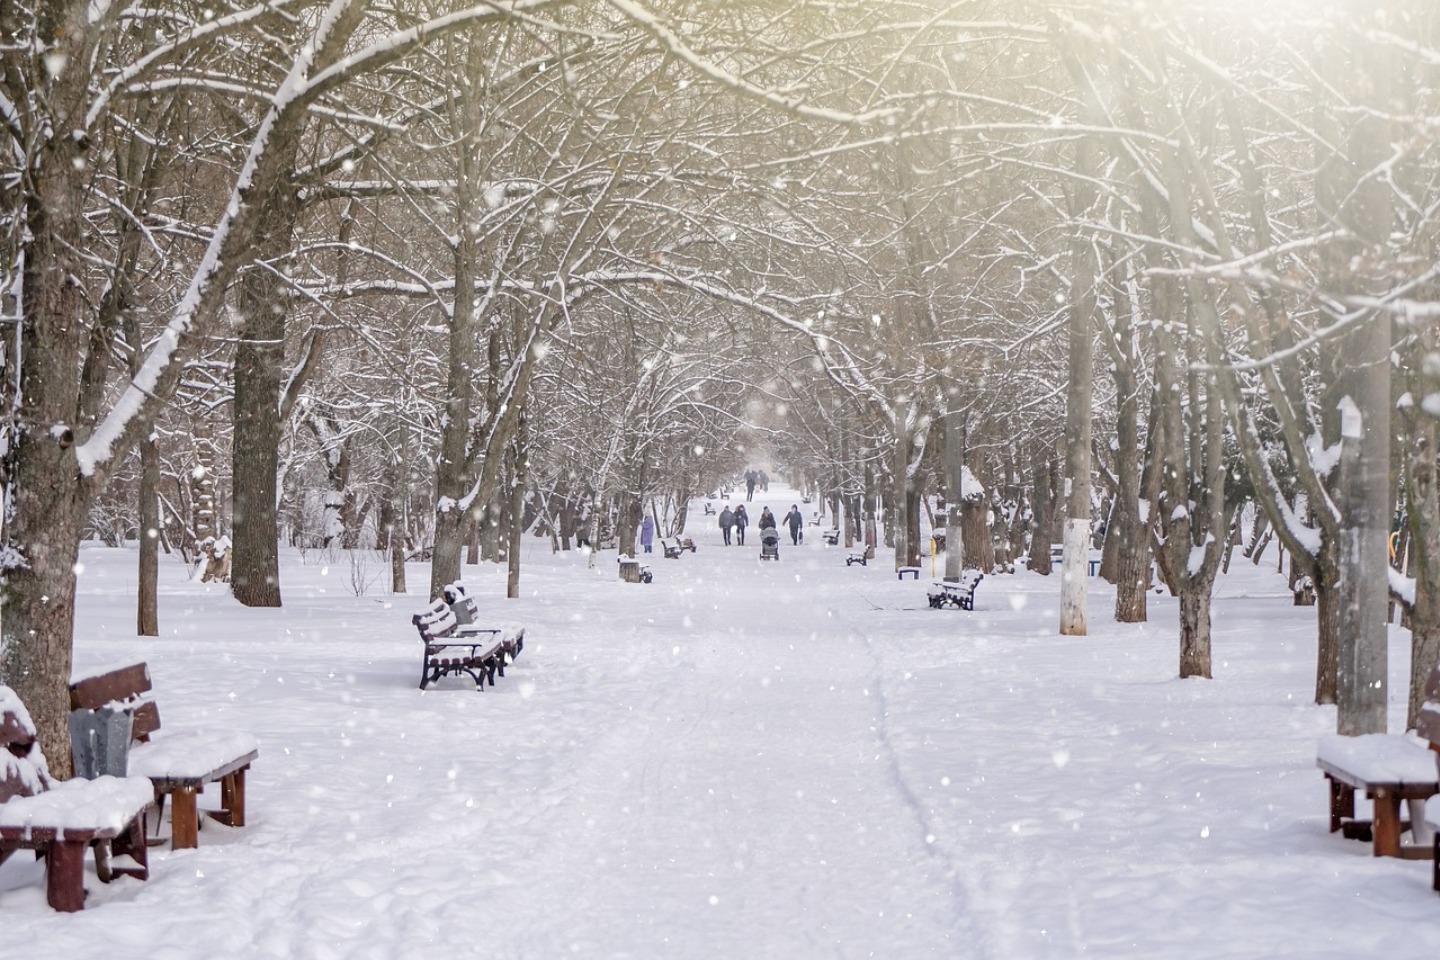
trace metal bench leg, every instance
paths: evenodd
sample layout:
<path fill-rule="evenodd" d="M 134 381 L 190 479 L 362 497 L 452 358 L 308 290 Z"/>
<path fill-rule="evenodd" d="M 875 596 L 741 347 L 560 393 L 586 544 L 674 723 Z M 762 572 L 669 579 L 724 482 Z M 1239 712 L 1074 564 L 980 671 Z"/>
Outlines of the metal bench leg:
<path fill-rule="evenodd" d="M 189 849 L 198 847 L 198 822 L 196 796 L 199 791 L 187 788 L 179 788 L 172 792 L 172 849 Z"/>
<path fill-rule="evenodd" d="M 47 902 L 54 910 L 62 912 L 75 912 L 83 909 L 85 897 L 83 884 L 84 860 L 87 843 L 80 841 L 57 841 L 51 844 L 46 854 L 46 868 Z"/>

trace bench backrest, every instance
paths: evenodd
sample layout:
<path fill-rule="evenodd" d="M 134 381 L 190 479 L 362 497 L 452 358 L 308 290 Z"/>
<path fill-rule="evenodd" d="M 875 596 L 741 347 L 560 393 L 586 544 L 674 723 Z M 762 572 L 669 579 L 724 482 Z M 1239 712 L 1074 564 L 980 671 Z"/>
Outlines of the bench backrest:
<path fill-rule="evenodd" d="M 153 688 L 147 664 L 142 662 L 76 681 L 70 685 L 70 709 L 96 711 L 107 706 L 116 706 L 131 713 L 133 719 L 131 736 L 134 741 L 147 742 L 151 734 L 161 728 L 159 711 L 155 701 L 146 696 Z"/>
<path fill-rule="evenodd" d="M 424 641 L 429 643 L 447 638 L 455 632 L 458 623 L 455 613 L 442 597 L 431 603 L 425 610 L 412 616 L 412 620 Z"/>
<path fill-rule="evenodd" d="M 1432 749 L 1440 753 L 1440 665 L 1430 673 L 1427 683 L 1426 700 L 1418 716 L 1416 732 L 1419 736 L 1429 742 Z M 1439 757 L 1436 764 L 1440 764 Z"/>
<path fill-rule="evenodd" d="M 984 574 L 978 570 L 972 569 L 967 569 L 962 571 L 959 584 L 962 589 L 973 591 L 980 581 L 984 579 Z"/>
<path fill-rule="evenodd" d="M 36 742 L 36 732 L 28 713 L 14 691 L 7 686 L 0 685 L 0 804 L 14 797 L 34 796 L 47 790 L 51 784 L 44 758 Z"/>

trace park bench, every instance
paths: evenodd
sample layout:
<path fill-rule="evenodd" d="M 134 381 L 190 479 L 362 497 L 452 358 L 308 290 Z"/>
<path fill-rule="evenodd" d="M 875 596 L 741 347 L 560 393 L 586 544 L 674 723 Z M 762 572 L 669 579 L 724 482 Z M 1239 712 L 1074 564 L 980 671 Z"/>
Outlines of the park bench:
<path fill-rule="evenodd" d="M 913 566 L 905 566 L 897 569 L 897 579 L 904 580 L 908 575 L 911 579 L 918 580 L 921 568 Z"/>
<path fill-rule="evenodd" d="M 703 504 L 703 509 L 704 515 L 709 516 L 717 515 L 714 505 L 708 501 Z"/>
<path fill-rule="evenodd" d="M 496 674 L 503 676 L 507 662 L 513 661 L 524 646 L 524 629 L 484 627 L 475 622 L 479 607 L 463 585 L 457 582 L 447 586 L 442 596 L 412 618 L 423 642 L 421 689 L 446 676 L 465 674 L 474 680 L 477 690 L 483 690 L 487 681 L 493 687 Z"/>
<path fill-rule="evenodd" d="M 665 558 L 674 559 L 679 559 L 682 553 L 687 550 L 696 553 L 696 546 L 692 538 L 660 538 L 659 542 Z"/>
<path fill-rule="evenodd" d="M 1440 773 L 1440 665 L 1430 673 L 1427 681 L 1426 700 L 1418 716 L 1416 734 L 1427 743 L 1437 768 Z M 1440 793 L 1426 800 L 1423 816 L 1427 827 L 1432 833 L 1432 888 L 1440 893 Z"/>
<path fill-rule="evenodd" d="M 936 581 L 928 590 L 929 605 L 938 610 L 951 603 L 958 609 L 974 610 L 974 594 L 979 582 L 984 579 L 984 574 L 976 570 L 963 570 L 958 582 Z"/>
<path fill-rule="evenodd" d="M 864 566 L 868 566 L 868 556 L 866 552 L 853 552 L 847 555 L 846 562 L 847 567 L 856 564 Z"/>
<path fill-rule="evenodd" d="M 839 529 L 832 529 L 821 532 L 822 541 L 827 545 L 832 546 L 838 545 L 841 533 Z"/>
<path fill-rule="evenodd" d="M 245 826 L 246 771 L 258 756 L 258 742 L 248 733 L 231 730 L 188 730 L 151 739 L 161 726 L 158 704 L 148 694 L 153 689 L 147 663 L 141 663 L 75 680 L 70 686 L 72 743 L 78 756 L 93 753 L 93 747 L 77 740 L 87 714 L 119 711 L 128 714 L 131 721 L 129 751 L 121 751 L 129 776 L 149 779 L 158 805 L 157 828 L 168 796 L 171 800 L 171 845 L 173 849 L 197 848 L 200 823 L 197 799 L 208 783 L 220 783 L 220 809 L 203 811 L 210 818 L 235 828 Z M 100 765 L 98 773 L 117 773 Z"/>
<path fill-rule="evenodd" d="M 0 863 L 19 849 L 33 850 L 45 863 L 47 902 L 53 909 L 67 913 L 84 908 L 84 862 L 86 850 L 94 847 L 97 877 L 108 884 L 115 876 L 132 876 L 143 881 L 149 877 L 144 817 L 156 800 L 150 782 L 144 778 L 106 776 L 53 781 L 40 748 L 28 712 L 10 687 L 0 685 Z"/>

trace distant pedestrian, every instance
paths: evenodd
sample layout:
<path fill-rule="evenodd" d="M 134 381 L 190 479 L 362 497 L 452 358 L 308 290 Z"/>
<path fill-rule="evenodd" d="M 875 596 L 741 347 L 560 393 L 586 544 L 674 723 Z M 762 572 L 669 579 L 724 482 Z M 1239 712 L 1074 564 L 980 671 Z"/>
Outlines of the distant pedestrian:
<path fill-rule="evenodd" d="M 748 524 L 748 514 L 743 504 L 736 506 L 734 518 L 736 541 L 738 545 L 745 545 L 745 531 Z"/>
<path fill-rule="evenodd" d="M 792 505 L 790 512 L 785 516 L 784 521 L 789 527 L 792 537 L 792 544 L 799 545 L 801 538 L 801 531 L 803 527 L 803 515 L 799 510 L 797 505 Z"/>
<path fill-rule="evenodd" d="M 655 525 L 652 517 L 647 515 L 642 521 L 640 529 L 640 540 L 644 553 L 648 554 L 652 553 L 653 541 Z"/>
<path fill-rule="evenodd" d="M 762 492 L 768 492 L 769 486 L 769 477 L 763 470 L 759 472 L 758 479 Z"/>
<path fill-rule="evenodd" d="M 748 470 L 745 475 L 745 481 L 747 493 L 746 502 L 753 501 L 753 495 L 758 479 L 755 470 Z"/>
<path fill-rule="evenodd" d="M 736 525 L 736 516 L 732 511 L 730 506 L 726 505 L 719 515 L 718 522 L 723 535 L 724 545 L 731 545 L 732 528 Z"/>

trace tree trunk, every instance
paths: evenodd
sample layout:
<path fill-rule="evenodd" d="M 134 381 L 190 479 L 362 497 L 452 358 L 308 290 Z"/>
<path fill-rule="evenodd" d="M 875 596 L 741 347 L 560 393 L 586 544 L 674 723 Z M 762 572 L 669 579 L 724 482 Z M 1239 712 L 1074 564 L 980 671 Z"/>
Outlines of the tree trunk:
<path fill-rule="evenodd" d="M 1030 570 L 1047 577 L 1052 571 L 1050 520 L 1050 492 L 1052 484 L 1053 464 L 1048 460 L 1043 460 L 1035 466 L 1033 478 L 1032 509 L 1032 531 L 1027 566 Z"/>
<path fill-rule="evenodd" d="M 965 424 L 960 413 L 951 411 L 945 418 L 946 474 L 947 525 L 944 581 L 958 583 L 961 576 L 965 551 L 963 540 L 961 508 L 964 483 L 964 463 L 966 436 Z"/>
<path fill-rule="evenodd" d="M 160 459 L 156 441 L 151 437 L 140 443 L 140 474 L 138 486 L 138 521 L 139 525 L 138 556 L 137 636 L 158 636 L 158 568 L 160 513 L 159 505 Z"/>
<path fill-rule="evenodd" d="M 1192 677 L 1211 678 L 1211 597 L 1213 584 L 1208 577 L 1184 577 L 1181 582 L 1179 601 L 1180 639 L 1180 664 L 1179 675 L 1182 679 Z"/>
<path fill-rule="evenodd" d="M 988 496 L 969 497 L 960 503 L 961 523 L 961 539 L 964 568 L 978 570 L 987 574 L 994 570 L 995 560 L 989 520 L 990 504 Z"/>
<path fill-rule="evenodd" d="M 1087 634 L 1087 566 L 1090 534 L 1091 490 L 1093 363 L 1092 331 L 1097 310 L 1098 267 L 1091 238 L 1081 232 L 1071 240 L 1070 258 L 1071 274 L 1068 332 L 1070 340 L 1066 405 L 1065 520 L 1059 634 L 1082 636 Z M 1081 137 L 1076 144 L 1076 184 L 1070 212 L 1074 218 L 1089 217 L 1095 198 L 1093 183 L 1097 168 L 1097 144 L 1089 137 Z"/>

